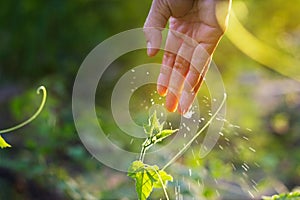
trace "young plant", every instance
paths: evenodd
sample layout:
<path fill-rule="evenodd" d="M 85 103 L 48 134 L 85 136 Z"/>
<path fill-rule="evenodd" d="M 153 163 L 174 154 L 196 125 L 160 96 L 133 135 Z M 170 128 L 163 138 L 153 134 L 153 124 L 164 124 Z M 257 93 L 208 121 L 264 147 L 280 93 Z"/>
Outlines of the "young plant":
<path fill-rule="evenodd" d="M 163 188 L 166 198 L 169 199 L 166 190 L 166 186 L 168 181 L 173 181 L 173 177 L 165 172 L 164 170 L 160 170 L 158 166 L 156 165 L 151 166 L 143 163 L 144 158 L 147 150 L 152 146 L 157 143 L 162 141 L 169 136 L 178 131 L 178 129 L 174 130 L 164 129 L 163 128 L 164 123 L 160 123 L 156 115 L 155 111 L 150 117 L 147 125 L 144 125 L 144 131 L 148 136 L 145 140 L 142 145 L 142 149 L 140 155 L 139 160 L 133 162 L 128 170 L 128 176 L 136 180 L 136 191 L 140 200 L 146 200 L 149 196 L 154 188 Z"/>
<path fill-rule="evenodd" d="M 263 196 L 262 199 L 265 200 L 299 200 L 300 198 L 300 192 L 292 192 L 290 193 L 284 193 L 276 195 L 270 196 L 272 197 Z"/>
<path fill-rule="evenodd" d="M 160 123 L 157 117 L 155 112 L 149 117 L 147 125 L 144 125 L 144 131 L 147 135 L 147 137 L 144 142 L 143 142 L 139 159 L 133 162 L 132 163 L 128 170 L 128 176 L 135 179 L 136 184 L 136 190 L 139 200 L 145 200 L 149 197 L 151 193 L 154 188 L 162 188 L 164 192 L 166 199 L 169 200 L 168 194 L 166 189 L 168 181 L 173 181 L 173 177 L 164 170 L 178 159 L 189 147 L 192 143 L 209 125 L 217 115 L 223 106 L 226 100 L 226 94 L 224 94 L 224 97 L 219 107 L 204 126 L 195 135 L 187 144 L 187 145 L 178 152 L 165 166 L 160 169 L 156 164 L 152 166 L 144 163 L 144 158 L 147 150 L 155 144 L 162 141 L 177 131 L 178 129 L 174 130 L 164 129 L 163 128 L 164 123 Z"/>
<path fill-rule="evenodd" d="M 30 118 L 19 124 L 10 128 L 4 129 L 5 130 L 0 130 L 0 148 L 4 148 L 11 147 L 11 145 L 7 143 L 1 135 L 1 134 L 8 133 L 21 128 L 28 124 L 32 121 L 39 115 L 43 108 L 45 104 L 47 96 L 47 92 L 45 87 L 44 86 L 40 86 L 37 90 L 37 94 L 41 94 L 40 93 L 42 90 L 43 96 L 42 101 L 38 109 Z"/>

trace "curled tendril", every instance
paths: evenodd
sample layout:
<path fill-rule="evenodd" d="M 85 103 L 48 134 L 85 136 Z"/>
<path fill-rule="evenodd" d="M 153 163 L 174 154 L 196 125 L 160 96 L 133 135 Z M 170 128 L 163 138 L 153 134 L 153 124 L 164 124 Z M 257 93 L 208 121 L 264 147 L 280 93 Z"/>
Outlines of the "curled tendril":
<path fill-rule="evenodd" d="M 42 92 L 43 97 L 42 100 L 42 101 L 37 111 L 28 119 L 21 123 L 10 128 L 4 129 L 5 130 L 0 130 L 0 134 L 11 132 L 18 129 L 23 127 L 28 124 L 32 121 L 39 115 L 43 108 L 46 102 L 47 94 L 46 88 L 44 86 L 40 86 L 37 90 L 37 94 L 40 94 Z"/>

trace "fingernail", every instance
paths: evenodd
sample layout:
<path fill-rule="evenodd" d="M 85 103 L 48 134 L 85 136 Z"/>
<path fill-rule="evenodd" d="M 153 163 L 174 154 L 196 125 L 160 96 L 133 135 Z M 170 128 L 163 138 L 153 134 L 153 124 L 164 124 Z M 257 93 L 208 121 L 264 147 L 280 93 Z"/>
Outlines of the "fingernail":
<path fill-rule="evenodd" d="M 149 42 L 147 42 L 147 52 L 148 56 L 150 56 L 152 52 L 151 45 L 151 43 Z"/>
<path fill-rule="evenodd" d="M 175 111 L 177 108 L 178 104 L 178 100 L 176 96 L 176 94 L 175 96 L 172 92 L 168 92 L 168 93 L 166 97 L 166 106 L 167 110 L 171 112 L 175 112 Z"/>
<path fill-rule="evenodd" d="M 160 96 L 166 96 L 167 91 L 167 87 L 161 86 L 163 85 L 157 85 L 157 91 Z"/>

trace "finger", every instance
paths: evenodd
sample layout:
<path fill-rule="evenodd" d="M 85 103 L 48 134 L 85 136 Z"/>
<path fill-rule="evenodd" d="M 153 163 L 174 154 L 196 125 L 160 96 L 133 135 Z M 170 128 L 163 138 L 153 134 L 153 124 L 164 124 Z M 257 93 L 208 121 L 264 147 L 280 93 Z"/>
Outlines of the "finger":
<path fill-rule="evenodd" d="M 144 25 L 144 32 L 147 42 L 147 54 L 150 56 L 154 56 L 159 50 L 161 43 L 161 38 L 162 38 L 161 34 L 161 30 L 165 27 L 170 16 L 171 15 L 170 10 L 166 1 L 160 0 L 154 0 L 150 9 L 148 16 Z"/>
<path fill-rule="evenodd" d="M 146 38 L 147 46 L 147 55 L 151 57 L 156 55 L 158 52 L 160 48 L 162 39 L 161 30 L 157 28 L 150 27 L 146 28 L 145 29 L 145 26 L 143 30 Z"/>
<path fill-rule="evenodd" d="M 170 79 L 168 87 L 169 92 L 168 92 L 166 100 L 166 105 L 168 110 L 172 112 L 176 110 L 183 85 L 185 77 L 189 71 L 189 67 L 190 63 L 193 53 L 194 49 L 193 45 L 190 44 L 186 42 L 184 42 L 180 48 L 175 60 L 174 65 Z"/>
<path fill-rule="evenodd" d="M 208 70 L 210 63 L 209 61 L 206 66 L 204 68 L 202 72 L 199 77 L 200 77 L 198 83 L 193 87 L 192 91 L 183 90 L 180 100 L 178 108 L 178 112 L 181 114 L 183 114 L 187 112 L 190 108 L 194 101 L 201 86 L 205 79 L 205 76 Z"/>
<path fill-rule="evenodd" d="M 187 74 L 184 84 L 183 90 L 180 101 L 179 105 L 178 110 L 180 113 L 184 113 L 188 111 L 198 91 L 197 87 L 200 87 L 202 81 L 207 69 L 208 63 L 210 59 L 210 55 L 207 51 L 208 46 L 202 45 L 204 44 L 199 44 L 196 48 L 193 54 L 193 56 L 191 60 L 191 65 Z"/>
<path fill-rule="evenodd" d="M 176 57 L 176 55 L 182 43 L 182 39 L 178 36 L 177 36 L 175 32 L 169 30 L 166 43 L 164 56 L 163 57 L 161 70 L 158 78 L 157 85 L 157 89 L 158 93 L 162 96 L 166 95 L 169 82 L 171 74 L 172 74 L 172 70 Z"/>

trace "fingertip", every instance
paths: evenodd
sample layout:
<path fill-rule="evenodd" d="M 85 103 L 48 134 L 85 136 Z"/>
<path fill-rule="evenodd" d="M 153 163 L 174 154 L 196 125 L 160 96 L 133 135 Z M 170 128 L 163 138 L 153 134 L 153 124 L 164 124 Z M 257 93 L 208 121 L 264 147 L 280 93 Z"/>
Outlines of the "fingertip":
<path fill-rule="evenodd" d="M 160 96 L 166 96 L 167 91 L 167 87 L 161 85 L 157 85 L 157 91 Z"/>
<path fill-rule="evenodd" d="M 195 96 L 193 93 L 185 91 L 183 91 L 183 92 L 180 99 L 178 107 L 178 112 L 182 115 L 186 113 L 190 108 L 194 100 Z"/>
<path fill-rule="evenodd" d="M 175 112 L 176 108 L 177 110 L 178 103 L 178 99 L 172 92 L 168 92 L 166 99 L 166 107 L 169 112 Z"/>
<path fill-rule="evenodd" d="M 147 48 L 147 54 L 149 57 L 153 57 L 154 56 L 158 53 L 159 49 Z"/>
<path fill-rule="evenodd" d="M 177 109 L 178 113 L 182 115 L 185 114 L 186 111 L 183 109 L 182 108 L 180 104 L 179 104 Z"/>
<path fill-rule="evenodd" d="M 179 103 L 178 106 L 177 110 L 179 114 L 183 115 L 188 111 L 187 106 L 183 105 L 181 104 L 183 103 Z"/>

